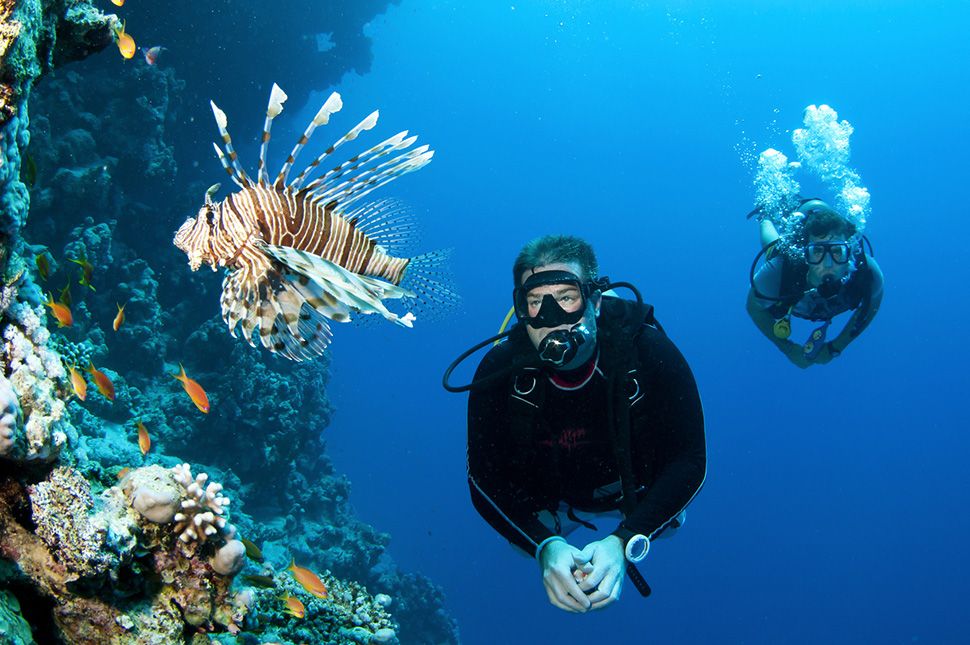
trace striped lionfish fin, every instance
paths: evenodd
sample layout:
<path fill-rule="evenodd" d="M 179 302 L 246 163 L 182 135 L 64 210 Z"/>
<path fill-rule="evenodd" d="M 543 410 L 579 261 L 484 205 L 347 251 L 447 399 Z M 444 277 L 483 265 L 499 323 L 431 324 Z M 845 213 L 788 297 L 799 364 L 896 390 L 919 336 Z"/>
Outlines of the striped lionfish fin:
<path fill-rule="evenodd" d="M 335 142 L 308 166 L 291 182 L 290 187 L 297 191 L 302 186 L 308 174 L 319 165 L 327 157 L 343 144 L 349 141 L 356 139 L 360 132 L 372 129 L 377 123 L 379 115 L 379 111 L 375 110 L 348 132 Z"/>
<path fill-rule="evenodd" d="M 321 192 L 317 189 L 324 184 L 331 185 L 338 179 L 349 173 L 355 172 L 362 167 L 387 155 L 397 150 L 401 150 L 409 147 L 417 140 L 417 136 L 408 136 L 408 131 L 402 131 L 377 144 L 328 171 L 324 175 L 313 181 L 307 186 L 307 190 L 313 192 Z"/>
<path fill-rule="evenodd" d="M 257 173 L 259 185 L 264 186 L 268 183 L 269 179 L 266 167 L 267 159 L 268 145 L 270 138 L 270 132 L 273 119 L 280 114 L 283 109 L 283 102 L 287 101 L 287 96 L 279 86 L 274 83 L 272 88 L 263 129 Z"/>
<path fill-rule="evenodd" d="M 324 203 L 337 202 L 336 212 L 341 215 L 348 206 L 398 177 L 421 168 L 430 162 L 434 154 L 426 144 L 410 151 L 406 152 L 372 168 L 362 170 L 355 176 L 351 176 L 338 185 L 328 188 L 328 184 L 321 185 L 314 192 Z"/>
<path fill-rule="evenodd" d="M 318 291 L 303 288 L 291 273 L 284 268 L 279 271 L 273 270 L 257 282 L 244 277 L 241 271 L 232 272 L 224 281 L 221 302 L 223 318 L 234 338 L 237 325 L 241 330 L 241 334 L 252 347 L 256 347 L 256 341 L 272 352 L 279 353 L 295 361 L 309 360 L 323 353 L 332 340 L 332 334 L 325 316 L 330 309 L 313 305 L 321 299 Z"/>
<path fill-rule="evenodd" d="M 291 247 L 263 244 L 258 247 L 293 272 L 305 277 L 311 283 L 315 283 L 332 299 L 336 301 L 332 306 L 337 308 L 337 302 L 347 316 L 327 316 L 339 322 L 350 321 L 349 311 L 365 314 L 379 314 L 387 320 L 406 327 L 411 327 L 415 317 L 409 312 L 403 316 L 392 313 L 383 304 L 382 299 L 416 297 L 413 292 L 380 279 L 357 274 L 323 258 Z"/>
<path fill-rule="evenodd" d="M 294 147 L 275 180 L 274 187 L 278 190 L 283 188 L 289 173 L 296 159 L 318 126 L 327 124 L 331 115 L 339 111 L 343 105 L 339 93 L 333 92 L 308 125 L 303 134 Z"/>
<path fill-rule="evenodd" d="M 394 199 L 384 199 L 374 202 L 366 203 L 343 215 L 349 224 L 375 242 L 384 253 L 399 256 L 406 255 L 406 251 L 413 247 L 418 242 L 418 231 L 412 211 L 401 201 Z"/>
<path fill-rule="evenodd" d="M 210 100 L 210 104 L 225 147 L 225 151 L 231 163 L 232 170 L 230 173 L 236 183 L 243 187 L 252 185 L 252 183 L 239 163 L 236 153 L 232 145 L 231 138 L 227 129 L 227 118 L 224 112 L 216 106 L 214 102 Z M 220 159 L 228 171 L 229 167 L 225 162 L 221 153 Z M 218 150 L 219 154 L 223 151 Z"/>
<path fill-rule="evenodd" d="M 222 150 L 214 141 L 213 146 L 220 162 L 233 182 L 241 188 L 245 188 L 247 186 L 240 177 L 238 177 L 231 167 Z"/>

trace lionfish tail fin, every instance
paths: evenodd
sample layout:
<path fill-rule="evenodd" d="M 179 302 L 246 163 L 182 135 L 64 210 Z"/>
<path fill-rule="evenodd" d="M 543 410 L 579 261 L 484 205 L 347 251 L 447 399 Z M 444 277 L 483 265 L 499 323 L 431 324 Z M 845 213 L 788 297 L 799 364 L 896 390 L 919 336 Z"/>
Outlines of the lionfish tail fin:
<path fill-rule="evenodd" d="M 388 309 L 381 300 L 392 299 L 414 298 L 416 294 L 409 290 L 380 279 L 355 273 L 319 256 L 290 247 L 264 244 L 259 247 L 294 275 L 302 286 L 315 294 L 316 298 L 307 302 L 324 316 L 339 322 L 348 322 L 351 318 L 350 313 L 378 314 L 390 322 L 411 328 L 414 315 L 399 316 Z"/>
<path fill-rule="evenodd" d="M 416 311 L 423 320 L 438 320 L 457 310 L 461 302 L 461 297 L 454 286 L 454 280 L 448 265 L 453 249 L 442 249 L 411 257 L 405 270 L 401 284 L 415 295 L 404 299 L 405 306 Z"/>

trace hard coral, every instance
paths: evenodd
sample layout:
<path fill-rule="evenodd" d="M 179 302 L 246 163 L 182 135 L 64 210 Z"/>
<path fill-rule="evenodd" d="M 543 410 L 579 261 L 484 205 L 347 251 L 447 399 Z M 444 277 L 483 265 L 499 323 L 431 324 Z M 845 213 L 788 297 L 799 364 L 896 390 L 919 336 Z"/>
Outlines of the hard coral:
<path fill-rule="evenodd" d="M 208 473 L 201 473 L 193 478 L 189 464 L 184 463 L 171 468 L 176 480 L 183 488 L 187 497 L 181 501 L 181 511 L 175 514 L 174 518 L 177 523 L 175 529 L 186 555 L 194 554 L 197 547 L 213 536 L 220 535 L 229 540 L 234 537 L 235 531 L 224 516 L 226 508 L 230 503 L 229 499 L 220 494 L 223 488 L 221 484 L 210 482 L 207 486 Z"/>
<path fill-rule="evenodd" d="M 91 492 L 90 483 L 79 473 L 71 468 L 61 467 L 52 471 L 47 480 L 29 488 L 33 520 L 36 525 L 36 533 L 65 567 L 77 577 L 90 578 L 117 571 L 121 563 L 135 547 L 134 522 L 129 518 L 123 501 L 112 496 L 111 489 L 101 498 L 95 499 Z"/>
<path fill-rule="evenodd" d="M 22 414 L 17 396 L 9 382 L 6 378 L 0 376 L 0 457 L 11 451 L 16 440 L 15 436 L 22 425 Z"/>

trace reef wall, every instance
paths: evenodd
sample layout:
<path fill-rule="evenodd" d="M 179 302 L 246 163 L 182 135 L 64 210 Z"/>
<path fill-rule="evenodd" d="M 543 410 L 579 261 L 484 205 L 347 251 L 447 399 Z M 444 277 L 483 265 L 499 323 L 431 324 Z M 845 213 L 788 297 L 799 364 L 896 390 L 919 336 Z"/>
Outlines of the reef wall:
<path fill-rule="evenodd" d="M 324 69 L 313 82 L 290 78 L 290 98 L 336 82 L 348 68 L 366 72 L 371 51 L 361 29 L 387 2 L 294 3 L 283 16 L 268 2 L 246 3 L 154 3 L 127 21 L 169 48 L 172 65 L 121 60 L 112 37 L 120 21 L 85 2 L 0 1 L 0 480 L 0 633 L 16 642 L 120 643 L 169 642 L 455 643 L 459 637 L 440 590 L 426 577 L 399 571 L 385 551 L 391 537 L 358 520 L 349 505 L 350 482 L 332 468 L 322 434 L 333 413 L 326 397 L 327 361 L 298 365 L 275 360 L 228 335 L 217 311 L 220 275 L 191 273 L 170 241 L 176 227 L 197 209 L 218 165 L 202 169 L 193 161 L 212 154 L 199 148 L 201 135 L 183 119 L 186 103 L 220 90 L 247 101 L 254 128 L 270 82 L 287 78 L 250 78 L 293 68 L 281 63 L 299 55 Z M 292 34 L 293 51 L 265 47 L 258 63 L 217 55 L 229 38 L 273 41 L 269 23 Z M 181 364 L 206 389 L 212 408 L 202 415 L 174 378 Z M 318 574 L 326 597 L 311 593 L 285 565 L 294 562 Z M 328 34 L 332 47 L 319 46 L 320 34 Z M 139 440 L 143 426 L 150 446 Z"/>

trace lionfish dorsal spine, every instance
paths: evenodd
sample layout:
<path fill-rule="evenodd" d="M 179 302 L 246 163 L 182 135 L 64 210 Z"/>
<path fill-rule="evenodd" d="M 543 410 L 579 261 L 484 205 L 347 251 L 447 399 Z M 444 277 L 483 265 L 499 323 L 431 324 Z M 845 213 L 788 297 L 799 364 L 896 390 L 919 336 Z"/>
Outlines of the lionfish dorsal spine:
<path fill-rule="evenodd" d="M 377 123 L 379 116 L 379 110 L 375 110 L 348 132 L 336 141 L 300 173 L 289 186 L 295 190 L 299 190 L 309 173 L 323 162 L 324 158 L 325 159 L 346 142 L 354 140 L 362 131 L 372 129 Z"/>
<path fill-rule="evenodd" d="M 225 155 L 221 148 L 213 141 L 213 145 L 216 155 L 224 169 L 235 184 L 244 189 L 246 186 L 236 174 L 233 170 L 225 156 Z"/>
<path fill-rule="evenodd" d="M 333 92 L 328 98 L 308 125 L 303 134 L 294 147 L 275 180 L 273 185 L 275 189 L 281 190 L 285 184 L 289 173 L 296 159 L 318 126 L 327 124 L 331 115 L 339 111 L 343 106 L 339 93 Z"/>
<path fill-rule="evenodd" d="M 349 159 L 308 184 L 305 189 L 312 192 L 320 192 L 320 188 L 326 185 L 331 185 L 338 179 L 348 174 L 354 173 L 369 164 L 395 151 L 407 148 L 417 140 L 417 136 L 407 137 L 408 131 L 403 131 L 373 146 L 369 149 Z"/>
<path fill-rule="evenodd" d="M 287 99 L 287 95 L 275 82 L 272 87 L 262 134 L 260 152 L 257 172 L 258 182 L 260 186 L 265 186 L 270 182 L 266 168 L 269 141 L 271 128 L 273 119 L 281 113 L 283 109 L 283 104 Z"/>
<path fill-rule="evenodd" d="M 214 102 L 210 100 L 210 104 L 225 148 L 225 152 L 229 159 L 238 183 L 244 186 L 248 186 L 252 184 L 245 171 L 241 166 L 238 160 L 237 155 L 232 145 L 232 141 L 227 128 L 227 118 L 225 114 Z"/>

